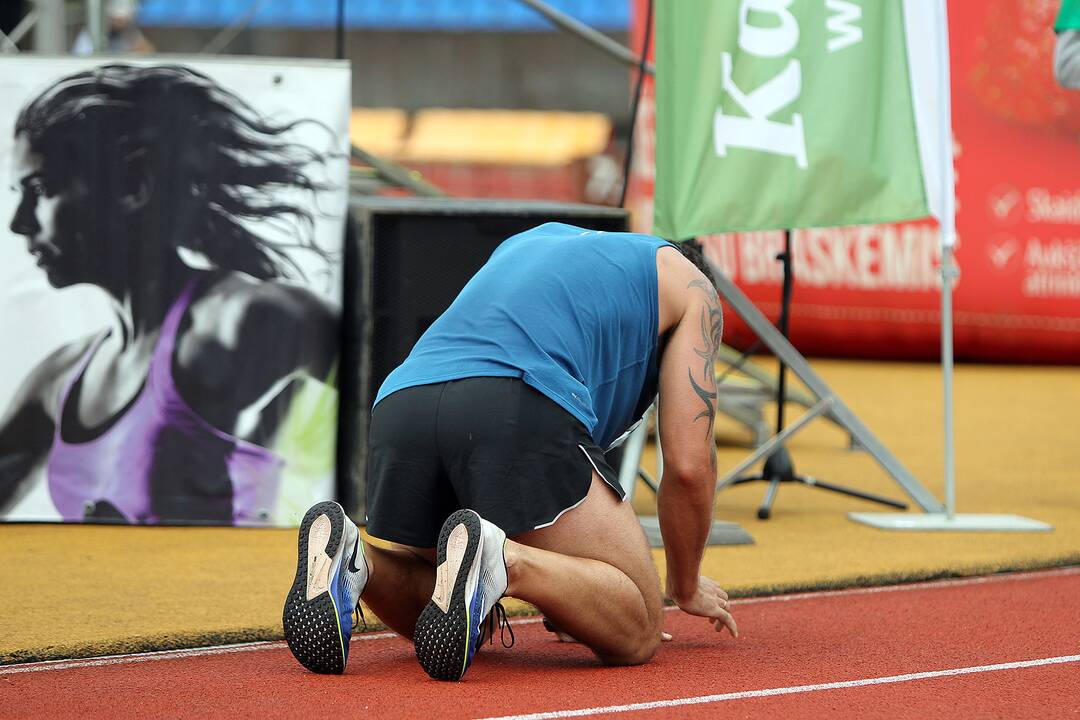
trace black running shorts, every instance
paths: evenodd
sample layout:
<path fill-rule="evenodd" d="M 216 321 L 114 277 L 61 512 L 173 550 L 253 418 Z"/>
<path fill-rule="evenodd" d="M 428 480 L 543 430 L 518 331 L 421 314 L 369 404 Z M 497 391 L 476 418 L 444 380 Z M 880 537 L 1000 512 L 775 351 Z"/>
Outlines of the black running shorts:
<path fill-rule="evenodd" d="M 367 531 L 376 538 L 416 547 L 434 547 L 443 521 L 456 509 L 471 508 L 512 536 L 553 524 L 560 515 L 585 500 L 594 469 L 621 499 L 623 494 L 614 472 L 582 423 L 565 409 L 518 378 L 480 377 L 406 388 L 385 397 L 372 411 L 367 479 Z"/>

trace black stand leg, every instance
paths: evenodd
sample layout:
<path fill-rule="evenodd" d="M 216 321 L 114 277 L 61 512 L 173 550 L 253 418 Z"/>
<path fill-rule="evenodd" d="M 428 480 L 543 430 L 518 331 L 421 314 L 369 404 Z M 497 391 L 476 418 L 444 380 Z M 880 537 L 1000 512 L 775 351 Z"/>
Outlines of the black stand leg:
<path fill-rule="evenodd" d="M 766 492 L 757 513 L 758 519 L 765 520 L 771 516 L 772 509 L 780 484 L 786 482 L 795 482 L 900 509 L 907 509 L 906 503 L 824 482 L 812 477 L 796 474 L 790 452 L 782 444 L 767 457 L 762 470 L 759 474 L 737 478 L 731 481 L 732 485 L 756 481 L 768 481 Z M 789 333 L 790 309 L 793 285 L 791 253 L 791 231 L 785 231 L 784 251 L 776 256 L 782 262 L 783 272 L 781 307 L 778 328 L 786 339 Z M 783 431 L 786 393 L 786 366 L 781 360 L 778 371 L 777 394 L 776 398 L 777 412 L 776 433 Z"/>

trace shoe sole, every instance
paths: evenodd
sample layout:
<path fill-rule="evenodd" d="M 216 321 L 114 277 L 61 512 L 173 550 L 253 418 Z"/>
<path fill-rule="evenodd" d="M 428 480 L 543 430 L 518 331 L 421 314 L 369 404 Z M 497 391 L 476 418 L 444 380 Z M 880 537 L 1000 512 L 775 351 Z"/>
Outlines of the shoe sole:
<path fill-rule="evenodd" d="M 469 653 L 471 614 L 465 595 L 469 572 L 477 558 L 481 535 L 480 517 L 473 512 L 462 510 L 451 515 L 443 525 L 438 542 L 436 584 L 432 599 L 419 616 L 414 635 L 416 655 L 421 665 L 430 677 L 439 680 L 459 680 L 464 674 Z"/>
<path fill-rule="evenodd" d="M 345 668 L 346 651 L 336 603 L 329 589 L 333 560 L 344 535 L 344 513 L 336 502 L 324 502 L 313 506 L 305 515 L 298 534 L 298 562 L 296 576 L 283 608 L 283 626 L 286 639 L 293 655 L 301 665 L 314 672 L 324 674 L 342 674 Z"/>

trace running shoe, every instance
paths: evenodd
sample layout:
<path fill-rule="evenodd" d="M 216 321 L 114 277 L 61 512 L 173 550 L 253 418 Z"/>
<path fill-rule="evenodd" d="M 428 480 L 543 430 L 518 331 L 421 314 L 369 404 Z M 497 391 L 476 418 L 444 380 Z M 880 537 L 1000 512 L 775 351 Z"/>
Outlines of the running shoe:
<path fill-rule="evenodd" d="M 369 571 L 359 530 L 337 502 L 323 502 L 315 505 L 307 511 L 301 524 L 298 539 L 298 563 L 296 576 L 283 610 L 283 625 L 286 639 L 293 655 L 303 666 L 316 673 L 343 674 L 348 659 L 353 614 L 359 607 L 359 599 L 368 579 Z"/>
<path fill-rule="evenodd" d="M 507 588 L 507 576 L 503 550 L 506 534 L 492 523 L 481 518 L 474 510 L 455 511 L 444 523 L 438 540 L 435 588 L 431 600 L 419 616 L 414 633 L 415 650 L 420 664 L 431 678 L 442 680 L 460 680 L 470 665 L 481 640 L 481 627 L 494 607 L 501 608 L 498 602 Z"/>

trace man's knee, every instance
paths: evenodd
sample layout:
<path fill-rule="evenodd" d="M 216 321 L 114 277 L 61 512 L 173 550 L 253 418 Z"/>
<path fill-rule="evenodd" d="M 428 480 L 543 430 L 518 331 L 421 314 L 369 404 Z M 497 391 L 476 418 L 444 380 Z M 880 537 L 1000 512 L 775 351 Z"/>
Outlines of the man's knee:
<path fill-rule="evenodd" d="M 663 629 L 664 617 L 663 607 L 664 603 L 660 582 L 653 559 L 646 549 L 639 558 L 627 553 L 616 567 L 630 579 L 639 594 L 643 616 L 639 616 L 639 623 L 633 623 L 632 631 L 628 628 L 627 644 L 630 649 L 626 654 L 627 661 L 616 664 L 640 664 L 649 660 L 655 652 Z"/>
<path fill-rule="evenodd" d="M 609 650 L 598 654 L 602 662 L 608 665 L 619 666 L 640 665 L 648 662 L 655 654 L 660 644 L 663 627 L 663 618 L 662 605 L 658 607 L 646 601 L 647 621 L 632 628 L 627 628 L 623 641 L 616 650 Z"/>
<path fill-rule="evenodd" d="M 598 653 L 599 658 L 604 664 L 614 666 L 626 666 L 639 665 L 649 662 L 655 654 L 661 641 L 660 631 L 652 632 L 653 631 L 638 633 L 626 638 L 625 647 L 618 650 Z"/>

